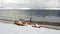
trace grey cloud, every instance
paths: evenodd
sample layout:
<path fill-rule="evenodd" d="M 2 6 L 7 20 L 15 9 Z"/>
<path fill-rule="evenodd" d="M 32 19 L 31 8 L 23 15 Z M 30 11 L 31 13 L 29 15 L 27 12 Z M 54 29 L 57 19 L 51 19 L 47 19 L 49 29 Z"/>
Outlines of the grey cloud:
<path fill-rule="evenodd" d="M 3 2 L 4 3 L 0 2 L 1 5 L 1 3 L 6 6 L 10 7 L 23 8 L 60 8 L 60 1 L 58 0 L 17 0 L 15 1 L 16 3 L 10 1 L 9 3 L 7 0 L 7 3 L 3 1 Z M 0 0 L 0 1 L 1 1 L 2 0 Z M 17 2 L 18 2 L 18 3 L 17 4 Z"/>

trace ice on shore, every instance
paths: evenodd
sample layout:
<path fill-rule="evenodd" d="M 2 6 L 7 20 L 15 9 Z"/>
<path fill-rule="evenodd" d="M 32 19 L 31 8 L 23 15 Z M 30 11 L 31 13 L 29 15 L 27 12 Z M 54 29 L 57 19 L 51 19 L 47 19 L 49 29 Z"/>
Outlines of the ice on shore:
<path fill-rule="evenodd" d="M 7 24 L 0 22 L 0 34 L 60 34 L 60 30 L 57 30 L 45 28 L 41 27 L 42 28 L 36 28 L 32 27 L 29 25 L 23 26 L 19 26 L 12 24 Z"/>

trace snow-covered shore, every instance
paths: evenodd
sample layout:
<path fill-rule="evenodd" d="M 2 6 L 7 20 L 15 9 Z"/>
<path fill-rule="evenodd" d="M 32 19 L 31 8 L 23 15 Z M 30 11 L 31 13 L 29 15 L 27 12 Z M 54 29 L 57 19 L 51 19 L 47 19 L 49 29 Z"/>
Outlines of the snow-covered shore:
<path fill-rule="evenodd" d="M 41 27 L 42 28 L 36 28 L 29 26 L 31 25 L 25 26 L 19 26 L 12 24 L 7 24 L 0 22 L 0 34 L 60 34 L 60 30 L 57 30 L 45 28 Z"/>

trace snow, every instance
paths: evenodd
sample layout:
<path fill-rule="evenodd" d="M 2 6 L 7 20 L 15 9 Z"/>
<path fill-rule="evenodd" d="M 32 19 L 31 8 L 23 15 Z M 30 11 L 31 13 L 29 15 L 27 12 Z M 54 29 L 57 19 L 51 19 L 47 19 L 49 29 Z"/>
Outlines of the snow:
<path fill-rule="evenodd" d="M 0 34 L 60 34 L 60 30 L 57 30 L 45 28 L 41 27 L 42 28 L 36 28 L 32 27 L 29 25 L 24 26 L 20 26 L 12 24 L 7 24 L 0 22 Z"/>

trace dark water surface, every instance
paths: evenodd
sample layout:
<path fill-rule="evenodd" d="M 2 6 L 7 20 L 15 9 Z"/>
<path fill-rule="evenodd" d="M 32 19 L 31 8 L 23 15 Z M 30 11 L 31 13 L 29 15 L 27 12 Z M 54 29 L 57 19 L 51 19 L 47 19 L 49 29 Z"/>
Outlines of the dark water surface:
<path fill-rule="evenodd" d="M 55 20 L 56 21 L 60 21 L 59 17 L 60 19 L 60 10 L 0 10 L 0 17 L 7 17 L 12 18 L 16 18 L 21 19 L 19 18 L 29 19 L 29 17 L 33 16 L 31 17 L 36 18 L 33 20 L 44 20 L 42 19 L 46 20 L 44 19 L 48 20 L 51 19 L 51 21 Z M 45 18 L 41 18 L 44 17 L 46 16 L 57 16 L 55 17 L 51 17 L 53 18 L 49 17 L 47 19 Z M 41 17 L 41 16 L 42 16 L 43 17 Z M 57 17 L 59 18 L 56 18 Z"/>

